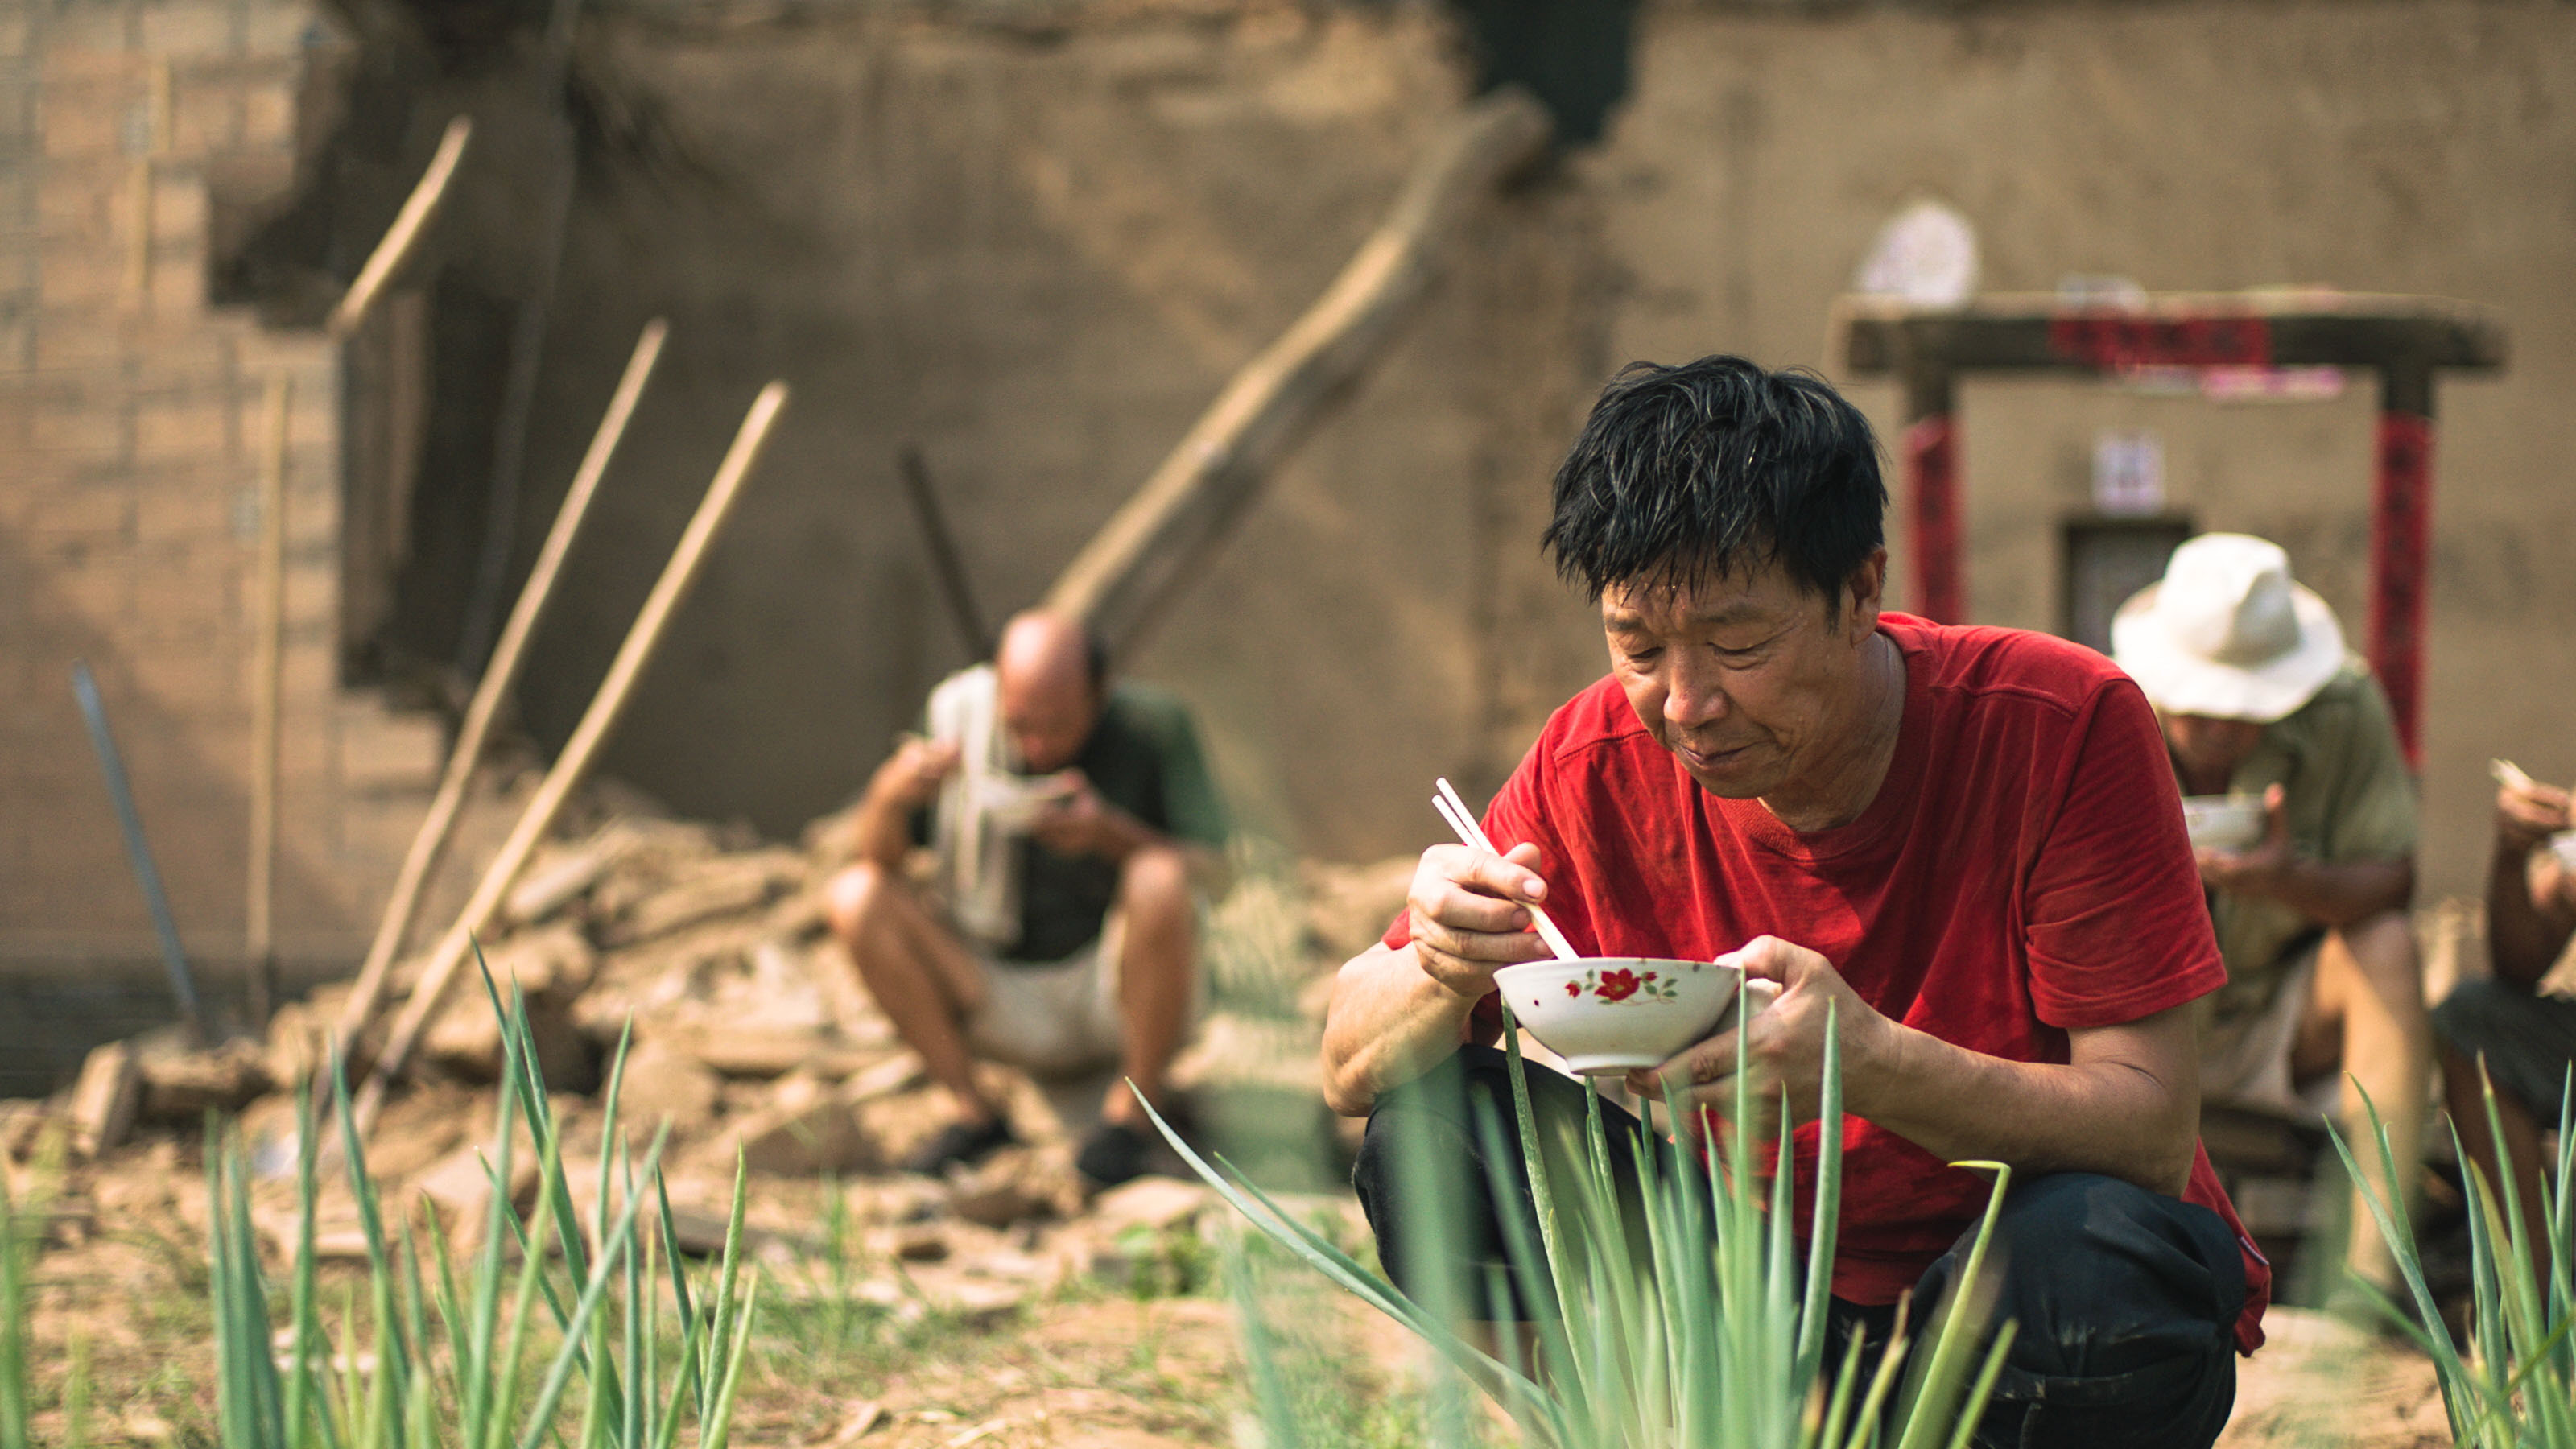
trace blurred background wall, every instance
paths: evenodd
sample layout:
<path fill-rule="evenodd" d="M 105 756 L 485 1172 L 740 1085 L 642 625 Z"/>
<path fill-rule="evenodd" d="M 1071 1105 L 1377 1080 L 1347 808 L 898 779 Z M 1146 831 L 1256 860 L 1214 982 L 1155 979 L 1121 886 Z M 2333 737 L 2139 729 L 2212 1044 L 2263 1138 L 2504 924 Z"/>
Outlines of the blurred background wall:
<path fill-rule="evenodd" d="M 921 447 L 990 615 L 1031 602 L 1243 361 L 1310 302 L 1374 222 L 1418 148 L 1474 82 L 1479 31 L 1428 5 L 600 4 L 585 10 L 570 90 L 501 0 L 454 7 L 400 44 L 332 12 L 252 0 L 8 0 L 2 80 L 0 413 L 14 429 L 0 530 L 0 643 L 13 673 L 0 797 L 0 959 L 139 956 L 146 930 L 63 678 L 74 653 L 100 665 L 192 946 L 219 957 L 240 934 L 249 415 L 267 371 L 301 367 L 287 873 L 280 931 L 317 966 L 354 959 L 436 762 L 432 706 L 453 707 L 467 673 L 510 331 L 549 264 L 547 199 L 570 200 L 501 581 L 515 588 L 643 320 L 669 316 L 674 336 L 520 689 L 520 725 L 540 752 L 567 734 L 755 389 L 775 375 L 797 388 L 784 429 L 609 752 L 606 769 L 682 811 L 785 834 L 848 797 L 964 649 L 937 599 L 895 467 L 899 447 Z M 2178 4 L 1878 10 L 1652 4 L 1635 15 L 1632 87 L 1600 141 L 1477 220 L 1441 288 L 1131 664 L 1195 700 L 1244 822 L 1311 855 L 1351 859 L 1412 850 L 1437 834 L 1422 797 L 1438 772 L 1480 794 L 1507 772 L 1549 708 L 1600 671 L 1596 631 L 1535 551 L 1548 476 L 1593 390 L 1620 362 L 1729 350 L 1833 372 L 1825 319 L 1886 218 L 1914 198 L 1946 200 L 1977 229 L 1987 289 L 2048 290 L 2073 273 L 2180 291 L 2297 283 L 2460 297 L 2499 309 L 2515 345 L 2503 376 L 2442 387 L 2427 729 L 2428 895 L 2472 889 L 2482 872 L 2488 755 L 2576 778 L 2576 671 L 2566 666 L 2576 499 L 2559 481 L 2576 348 L 2563 281 L 2576 263 L 2576 11 L 2540 3 Z M 2272 536 L 2359 631 L 2372 394 L 2361 380 L 2331 401 L 2241 406 L 2074 384 L 1968 383 L 1963 401 L 1971 605 L 1979 621 L 2060 628 L 2063 528 L 2090 515 L 2093 446 L 2106 427 L 2155 432 L 2177 514 Z M 432 259 L 336 362 L 303 330 L 391 214 L 448 114 L 484 123 Z M 125 294 L 135 162 L 157 187 L 150 283 Z M 217 418 L 179 442 L 152 421 L 168 404 Z M 1895 389 L 1873 381 L 1853 393 L 1892 429 Z"/>

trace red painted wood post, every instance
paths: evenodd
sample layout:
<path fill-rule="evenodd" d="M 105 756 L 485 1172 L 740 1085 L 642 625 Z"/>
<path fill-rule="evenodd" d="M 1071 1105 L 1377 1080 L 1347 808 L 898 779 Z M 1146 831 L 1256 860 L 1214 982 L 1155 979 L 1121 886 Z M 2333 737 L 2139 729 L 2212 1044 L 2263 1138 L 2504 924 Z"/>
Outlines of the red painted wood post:
<path fill-rule="evenodd" d="M 1957 428 L 1952 375 L 1945 369 L 1914 362 L 1906 370 L 1907 424 L 1901 439 L 1902 467 L 1911 507 L 1913 584 L 1915 612 L 1940 623 L 1965 622 L 1965 582 L 1961 556 L 1962 511 L 1957 463 Z"/>
<path fill-rule="evenodd" d="M 2410 766 L 2420 768 L 2422 695 L 2431 533 L 2433 413 L 2431 368 L 2419 364 L 2394 364 L 2382 370 L 2382 407 L 2377 428 L 2371 543 L 2372 587 L 2368 626 L 2368 658 L 2390 702 L 2398 735 Z"/>

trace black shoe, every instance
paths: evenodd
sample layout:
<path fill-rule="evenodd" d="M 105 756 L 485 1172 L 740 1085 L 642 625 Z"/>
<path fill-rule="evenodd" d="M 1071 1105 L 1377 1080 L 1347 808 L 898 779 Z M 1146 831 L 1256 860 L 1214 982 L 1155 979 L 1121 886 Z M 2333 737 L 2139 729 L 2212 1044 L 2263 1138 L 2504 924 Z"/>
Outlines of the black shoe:
<path fill-rule="evenodd" d="M 903 1171 L 928 1176 L 941 1176 L 950 1165 L 972 1165 L 1015 1140 L 1007 1121 L 997 1116 L 980 1123 L 963 1121 L 953 1123 L 913 1152 L 900 1164 Z"/>
<path fill-rule="evenodd" d="M 1097 1190 L 1113 1187 L 1136 1178 L 1144 1172 L 1152 1140 L 1136 1128 L 1104 1121 L 1087 1136 L 1078 1153 L 1075 1164 L 1082 1177 Z"/>

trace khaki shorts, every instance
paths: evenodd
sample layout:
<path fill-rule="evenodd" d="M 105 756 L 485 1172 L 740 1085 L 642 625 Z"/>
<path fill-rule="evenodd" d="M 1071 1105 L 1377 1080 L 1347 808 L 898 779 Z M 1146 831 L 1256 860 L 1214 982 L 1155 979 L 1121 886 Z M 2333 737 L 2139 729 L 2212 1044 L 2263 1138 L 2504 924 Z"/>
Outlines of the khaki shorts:
<path fill-rule="evenodd" d="M 984 1000 L 965 1022 L 966 1045 L 978 1057 L 1005 1062 L 1042 1077 L 1071 1076 L 1117 1064 L 1123 1051 L 1123 1028 L 1119 1010 L 1119 961 L 1123 939 L 1120 917 L 1111 914 L 1100 937 L 1061 961 L 1034 964 L 978 955 Z"/>
<path fill-rule="evenodd" d="M 2311 945 L 2288 967 L 2268 1004 L 2236 1020 L 2204 1020 L 2200 1039 L 2200 1088 L 2203 1101 L 2303 1119 L 2329 1115 L 2337 1110 L 2341 1076 L 2330 1071 L 2303 1092 L 2291 1079 L 2291 1058 L 2311 999 L 2319 947 Z"/>

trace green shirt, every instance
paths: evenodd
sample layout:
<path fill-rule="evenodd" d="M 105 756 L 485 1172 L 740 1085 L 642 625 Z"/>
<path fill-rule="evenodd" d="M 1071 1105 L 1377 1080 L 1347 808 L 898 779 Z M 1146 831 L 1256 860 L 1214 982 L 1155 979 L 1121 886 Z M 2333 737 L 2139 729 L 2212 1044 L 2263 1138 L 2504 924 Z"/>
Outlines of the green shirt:
<path fill-rule="evenodd" d="M 1231 830 L 1226 809 L 1206 768 L 1195 728 L 1185 705 L 1174 694 L 1149 684 L 1115 683 L 1098 724 L 1070 766 L 1081 771 L 1102 798 L 1157 831 L 1184 842 L 1222 849 Z M 1019 840 L 1021 905 L 1020 939 L 1007 952 L 1011 960 L 1039 963 L 1060 961 L 1096 939 L 1117 897 L 1120 865 L 1104 857 L 1059 854 L 1030 837 Z M 914 839 L 929 840 L 927 810 L 914 816 Z"/>
<path fill-rule="evenodd" d="M 2231 775 L 2229 792 L 2259 797 L 2275 782 L 2285 787 L 2285 816 L 2291 843 L 2298 857 L 2332 863 L 2412 858 L 2417 842 L 2415 785 L 2404 761 L 2385 694 L 2360 659 L 2353 658 L 2302 708 L 2267 727 L 2259 747 Z M 2287 970 L 2321 933 L 2322 926 L 2288 905 L 2268 898 L 2213 892 L 2211 903 L 2214 929 L 2231 981 L 2210 1003 L 2218 1020 L 2235 1018 L 2268 1005 Z"/>

